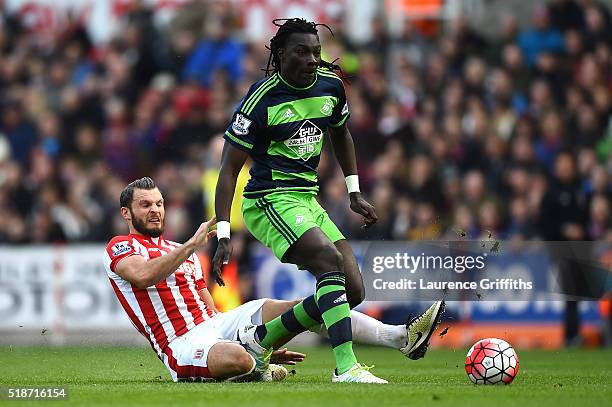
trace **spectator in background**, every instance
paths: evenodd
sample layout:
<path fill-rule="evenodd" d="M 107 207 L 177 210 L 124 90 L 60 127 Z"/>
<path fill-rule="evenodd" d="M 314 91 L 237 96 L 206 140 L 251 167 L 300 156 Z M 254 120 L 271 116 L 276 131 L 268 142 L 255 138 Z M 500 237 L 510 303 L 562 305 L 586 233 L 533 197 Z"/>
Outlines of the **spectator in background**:
<path fill-rule="evenodd" d="M 187 60 L 182 75 L 183 79 L 187 81 L 193 80 L 210 89 L 213 77 L 218 70 L 222 70 L 227 73 L 231 84 L 236 84 L 242 77 L 242 70 L 239 62 L 242 58 L 244 53 L 243 46 L 231 38 L 232 22 L 230 16 L 219 16 L 211 15 L 206 19 L 205 26 L 205 39 L 199 42 Z"/>
<path fill-rule="evenodd" d="M 536 236 L 536 229 L 533 222 L 533 218 L 529 208 L 529 204 L 526 198 L 522 197 L 515 197 L 510 203 L 510 223 L 506 233 L 506 238 L 509 240 L 530 240 Z"/>
<path fill-rule="evenodd" d="M 534 7 L 532 18 L 532 26 L 519 34 L 518 42 L 525 57 L 525 61 L 529 67 L 535 66 L 538 57 L 540 53 L 545 51 L 559 53 L 564 51 L 563 37 L 560 31 L 551 26 L 549 12 L 544 5 L 539 4 Z"/>
<path fill-rule="evenodd" d="M 600 43 L 609 44 L 612 42 L 612 33 L 610 13 L 600 4 L 595 3 L 593 4 L 589 4 L 584 11 L 585 28 L 587 49 L 593 51 Z"/>
<path fill-rule="evenodd" d="M 503 50 L 508 45 L 516 43 L 520 28 L 518 20 L 514 13 L 507 12 L 503 12 L 500 17 L 500 27 L 499 34 L 493 38 L 492 38 L 490 46 L 486 50 L 487 54 L 486 56 L 488 61 L 492 64 L 499 65 L 503 62 Z"/>
<path fill-rule="evenodd" d="M 452 222 L 445 235 L 444 238 L 450 240 L 456 240 L 463 239 L 468 237 L 472 238 L 473 237 L 478 236 L 479 232 L 472 212 L 468 206 L 462 204 L 457 206 L 454 211 Z"/>
<path fill-rule="evenodd" d="M 589 240 L 602 240 L 606 238 L 606 235 L 612 226 L 612 218 L 610 205 L 610 201 L 605 195 L 596 195 L 590 200 L 589 215 L 589 221 L 587 227 L 587 232 Z"/>
<path fill-rule="evenodd" d="M 108 124 L 103 134 L 104 146 L 104 159 L 114 173 L 126 180 L 137 173 L 137 161 L 132 158 L 137 157 L 138 151 L 138 146 L 133 143 L 129 136 L 128 107 L 123 99 L 113 98 L 107 102 L 105 107 Z"/>
<path fill-rule="evenodd" d="M 52 112 L 45 112 L 39 117 L 37 125 L 37 132 L 39 136 L 39 144 L 45 153 L 51 158 L 55 160 L 59 157 L 60 149 L 60 135 L 62 131 L 59 120 L 56 114 Z"/>
<path fill-rule="evenodd" d="M 382 15 L 375 15 L 371 21 L 371 30 L 372 34 L 370 39 L 365 46 L 366 49 L 376 55 L 381 60 L 387 60 L 389 57 L 389 51 L 391 44 L 391 39 L 387 29 L 386 17 Z"/>
<path fill-rule="evenodd" d="M 563 120 L 560 114 L 556 111 L 551 110 L 545 113 L 542 118 L 541 131 L 541 135 L 535 145 L 535 156 L 552 174 L 556 156 L 562 149 L 566 149 L 570 147 L 567 136 L 565 133 Z"/>
<path fill-rule="evenodd" d="M 20 102 L 12 100 L 4 101 L 2 108 L 2 115 L 1 130 L 6 136 L 10 145 L 11 155 L 19 164 L 25 166 L 29 163 L 30 153 L 36 143 L 38 138 L 35 127 L 26 117 Z"/>
<path fill-rule="evenodd" d="M 554 169 L 550 187 L 541 203 L 539 225 L 542 236 L 548 242 L 572 241 L 580 241 L 588 238 L 586 227 L 587 215 L 586 201 L 578 182 L 574 159 L 569 152 L 562 152 L 555 158 Z M 572 259 L 567 259 L 567 253 L 563 253 L 561 247 L 553 247 L 552 256 L 559 261 L 559 270 L 562 287 L 568 295 L 578 295 L 580 288 L 576 280 L 580 271 Z M 578 346 L 581 341 L 579 330 L 580 324 L 577 301 L 566 301 L 565 318 L 565 343 L 570 346 Z"/>
<path fill-rule="evenodd" d="M 550 241 L 573 241 L 582 240 L 586 237 L 585 226 L 587 215 L 586 200 L 577 177 L 574 158 L 569 152 L 563 151 L 554 160 L 554 171 L 549 189 L 543 199 L 540 214 L 540 230 L 544 239 Z"/>
<path fill-rule="evenodd" d="M 406 236 L 407 240 L 435 240 L 439 238 L 443 227 L 441 226 L 439 216 L 434 205 L 430 202 L 424 201 L 420 201 L 415 204 L 414 213 L 414 225 L 409 230 Z"/>
<path fill-rule="evenodd" d="M 574 29 L 580 29 L 584 27 L 584 14 L 583 9 L 579 6 L 575 0 L 552 0 L 548 6 L 548 8 L 550 15 L 551 24 L 561 30 L 566 31 Z"/>
<path fill-rule="evenodd" d="M 476 217 L 480 207 L 487 200 L 487 193 L 486 182 L 483 173 L 478 170 L 471 170 L 463 177 L 462 194 L 462 199 L 464 203 L 470 210 L 473 216 Z"/>
<path fill-rule="evenodd" d="M 512 104 L 517 113 L 521 114 L 526 112 L 528 103 L 529 88 L 533 75 L 533 73 L 524 62 L 524 58 L 521 49 L 515 44 L 508 44 L 503 48 L 502 57 L 503 61 L 502 65 L 504 68 L 513 79 L 513 93 Z"/>

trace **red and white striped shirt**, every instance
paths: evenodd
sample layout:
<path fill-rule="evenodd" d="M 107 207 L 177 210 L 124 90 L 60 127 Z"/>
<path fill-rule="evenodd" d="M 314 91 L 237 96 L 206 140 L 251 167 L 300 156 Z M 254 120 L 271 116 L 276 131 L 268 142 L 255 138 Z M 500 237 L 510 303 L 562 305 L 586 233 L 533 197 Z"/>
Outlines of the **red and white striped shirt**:
<path fill-rule="evenodd" d="M 145 289 L 139 289 L 115 273 L 117 263 L 123 258 L 137 254 L 148 260 L 162 256 L 182 245 L 163 239 L 163 237 L 155 238 L 137 234 L 130 234 L 126 236 L 116 236 L 107 245 L 104 257 L 105 269 L 118 299 L 134 325 L 148 341 L 161 359 L 168 344 L 175 338 L 184 334 L 199 324 L 208 320 L 216 313 L 201 300 L 198 291 L 206 287 L 198 257 L 194 254 L 179 266 L 175 272 L 159 283 Z"/>

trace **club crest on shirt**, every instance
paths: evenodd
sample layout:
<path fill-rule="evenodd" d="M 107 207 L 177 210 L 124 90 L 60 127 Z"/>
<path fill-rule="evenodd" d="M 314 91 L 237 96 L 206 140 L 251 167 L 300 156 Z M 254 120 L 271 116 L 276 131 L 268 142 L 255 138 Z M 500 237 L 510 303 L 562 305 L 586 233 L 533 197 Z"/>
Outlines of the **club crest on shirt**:
<path fill-rule="evenodd" d="M 321 112 L 326 115 L 328 116 L 332 114 L 333 106 L 333 104 L 331 100 L 327 98 L 321 109 Z"/>
<path fill-rule="evenodd" d="M 234 121 L 232 125 L 232 129 L 237 135 L 241 135 L 243 136 L 247 134 L 248 134 L 250 125 L 252 124 L 252 120 L 247 119 L 244 115 L 240 114 L 237 114 Z"/>
<path fill-rule="evenodd" d="M 114 257 L 127 253 L 128 253 L 133 250 L 128 241 L 123 241 L 115 243 L 112 247 L 112 253 Z"/>
<path fill-rule="evenodd" d="M 296 133 L 290 138 L 285 141 L 285 145 L 289 148 L 298 156 L 303 160 L 306 161 L 313 156 L 322 142 L 323 136 L 322 130 L 309 120 L 305 120 Z"/>

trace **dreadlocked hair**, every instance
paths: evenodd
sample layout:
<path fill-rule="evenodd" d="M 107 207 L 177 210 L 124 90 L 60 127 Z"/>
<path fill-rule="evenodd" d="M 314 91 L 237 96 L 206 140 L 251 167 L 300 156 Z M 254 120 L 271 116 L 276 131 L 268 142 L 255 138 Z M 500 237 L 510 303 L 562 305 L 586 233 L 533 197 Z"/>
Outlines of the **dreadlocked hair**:
<path fill-rule="evenodd" d="M 279 49 L 285 47 L 290 35 L 294 33 L 308 33 L 318 35 L 317 27 L 320 26 L 327 28 L 333 37 L 334 34 L 330 27 L 322 23 L 316 23 L 308 21 L 302 18 L 287 18 L 283 19 L 277 19 L 273 20 L 273 24 L 279 28 L 275 36 L 271 38 L 269 47 L 265 47 L 270 51 L 268 62 L 265 70 L 264 70 L 266 78 L 275 73 L 280 72 L 280 57 L 278 53 Z M 340 66 L 334 63 L 339 59 L 329 62 L 320 59 L 319 66 L 332 72 L 336 71 L 343 80 L 348 80 Z"/>

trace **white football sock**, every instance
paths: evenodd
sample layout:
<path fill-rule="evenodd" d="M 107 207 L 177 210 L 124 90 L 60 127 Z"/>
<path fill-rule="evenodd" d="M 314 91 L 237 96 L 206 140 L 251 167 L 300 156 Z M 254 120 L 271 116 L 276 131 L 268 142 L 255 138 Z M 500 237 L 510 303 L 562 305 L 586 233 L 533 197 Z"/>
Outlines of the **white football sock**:
<path fill-rule="evenodd" d="M 382 346 L 398 349 L 406 345 L 406 329 L 404 325 L 391 325 L 385 324 L 378 320 L 358 311 L 351 310 L 351 322 L 353 342 Z M 328 338 L 327 330 L 323 324 L 310 329 L 311 331 Z"/>

